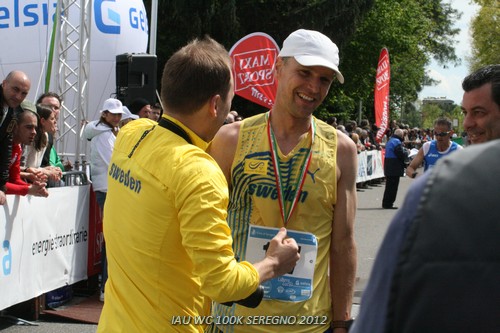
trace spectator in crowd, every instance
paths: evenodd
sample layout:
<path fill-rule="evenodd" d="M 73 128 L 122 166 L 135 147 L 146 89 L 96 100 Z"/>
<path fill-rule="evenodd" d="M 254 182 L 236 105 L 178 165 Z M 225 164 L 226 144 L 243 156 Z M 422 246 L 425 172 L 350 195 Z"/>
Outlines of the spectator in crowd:
<path fill-rule="evenodd" d="M 369 131 L 368 132 L 370 143 L 372 144 L 372 148 L 379 150 L 381 149 L 380 143 L 376 140 L 377 134 L 379 130 L 379 129 L 376 124 L 372 124 Z"/>
<path fill-rule="evenodd" d="M 151 110 L 149 114 L 149 118 L 157 122 L 158 122 L 162 114 L 162 109 L 160 103 L 155 103 L 155 104 L 151 106 Z"/>
<path fill-rule="evenodd" d="M 53 92 L 47 92 L 42 94 L 41 94 L 36 101 L 37 105 L 42 104 L 48 106 L 50 106 L 53 111 L 55 116 L 56 122 L 58 122 L 62 105 L 62 99 L 57 93 Z"/>
<path fill-rule="evenodd" d="M 43 156 L 42 160 L 41 167 L 46 167 L 50 166 L 59 168 L 62 172 L 67 171 L 72 169 L 73 167 L 70 161 L 62 162 L 54 146 L 54 139 L 57 133 L 58 128 L 56 128 L 53 132 L 49 131 L 48 134 L 48 138 L 47 147 Z M 62 99 L 57 93 L 53 92 L 48 92 L 39 96 L 37 100 L 37 105 L 49 106 L 53 110 L 56 122 L 56 124 L 58 123 L 62 106 Z M 55 182 L 48 181 L 50 186 L 56 185 Z"/>
<path fill-rule="evenodd" d="M 387 137 L 389 138 L 393 136 L 396 129 L 399 129 L 400 127 L 397 122 L 397 121 L 393 119 L 389 122 L 389 126 L 387 130 Z M 404 137 L 403 135 L 402 138 Z"/>
<path fill-rule="evenodd" d="M 465 92 L 464 93 L 462 104 L 462 109 L 464 116 L 463 124 L 466 131 L 468 139 L 471 144 L 475 144 L 488 141 L 499 136 L 500 130 L 500 64 L 496 64 L 487 66 L 471 74 L 464 79 L 462 86 Z"/>
<path fill-rule="evenodd" d="M 22 112 L 20 105 L 29 92 L 31 85 L 30 81 L 26 74 L 20 71 L 13 71 L 9 73 L 0 86 L 0 206 L 6 202 L 5 191 L 5 185 L 9 178 L 9 171 L 11 163 L 12 150 L 13 130 L 15 123 L 15 114 Z"/>
<path fill-rule="evenodd" d="M 231 110 L 228 114 L 225 120 L 224 124 L 228 124 L 232 123 L 236 121 L 240 121 L 242 119 L 240 119 L 241 117 L 239 116 L 237 111 L 233 110 Z"/>
<path fill-rule="evenodd" d="M 30 102 L 31 106 L 24 105 L 25 108 L 20 113 L 16 115 L 16 124 L 14 127 L 13 141 L 11 163 L 9 170 L 9 177 L 6 186 L 6 194 L 23 195 L 21 196 L 30 195 L 44 197 L 48 197 L 48 192 L 46 189 L 46 183 L 35 181 L 31 184 L 24 182 L 21 178 L 20 162 L 22 154 L 22 145 L 30 145 L 34 141 L 37 127 L 37 116 L 34 105 Z"/>
<path fill-rule="evenodd" d="M 334 116 L 332 116 L 328 118 L 326 122 L 330 125 L 334 127 L 335 128 L 337 128 L 338 124 L 337 123 L 337 118 Z"/>
<path fill-rule="evenodd" d="M 361 144 L 364 148 L 366 150 L 372 150 L 374 146 L 371 142 L 369 136 L 368 131 L 362 128 L 359 137 L 359 139 Z"/>
<path fill-rule="evenodd" d="M 105 301 L 97 332 L 169 332 L 176 331 L 203 332 L 206 324 L 192 320 L 184 325 L 177 321 L 180 316 L 195 318 L 209 315 L 211 299 L 221 302 L 236 301 L 256 307 L 263 295 L 259 283 L 290 271 L 299 258 L 297 242 L 286 238 L 286 229 L 282 229 L 270 243 L 264 260 L 251 264 L 246 261 L 237 262 L 231 247 L 230 230 L 225 220 L 228 199 L 227 184 L 219 167 L 205 150 L 229 112 L 234 89 L 229 53 L 221 45 L 207 36 L 202 40 L 195 40 L 175 53 L 166 63 L 162 78 L 162 99 L 165 113 L 157 124 L 140 119 L 125 126 L 118 136 L 109 171 L 108 197 L 105 204 L 104 233 L 106 238 L 109 263 L 109 278 L 106 288 Z M 125 173 L 127 177 L 116 176 Z"/>
<path fill-rule="evenodd" d="M 351 333 L 376 332 L 495 332 L 500 324 L 497 310 L 500 291 L 496 281 L 499 274 L 498 242 L 500 210 L 490 208 L 496 207 L 500 191 L 499 177 L 492 177 L 500 161 L 500 65 L 490 65 L 479 69 L 465 78 L 462 84 L 464 91 L 462 108 L 465 115 L 464 126 L 475 138 L 474 143 L 485 143 L 469 147 L 444 158 L 436 167 L 419 178 L 412 184 L 402 208 L 393 219 L 377 255 L 369 281 L 363 295 L 359 315 L 356 320 Z"/>
<path fill-rule="evenodd" d="M 100 119 L 95 121 L 89 122 L 84 129 L 84 137 L 91 142 L 90 171 L 91 178 L 97 202 L 101 212 L 101 216 L 104 216 L 104 205 L 106 198 L 108 186 L 107 175 L 111 157 L 119 128 L 118 125 L 124 112 L 122 103 L 117 99 L 109 98 L 103 103 L 103 108 L 100 112 Z M 102 272 L 100 300 L 104 302 L 104 292 L 107 279 L 107 265 L 105 245 L 103 244 L 101 255 L 102 267 Z"/>
<path fill-rule="evenodd" d="M 362 151 L 366 150 L 365 146 L 361 143 L 359 135 L 355 132 L 354 132 L 350 134 L 350 137 L 356 146 L 357 152 L 359 155 Z"/>
<path fill-rule="evenodd" d="M 251 117 L 222 127 L 212 142 L 209 151 L 222 168 L 231 189 L 229 209 L 227 221 L 232 230 L 236 255 L 243 260 L 259 247 L 252 244 L 253 231 L 261 225 L 276 231 L 283 225 L 318 239 L 317 253 L 311 253 L 317 262 L 307 275 L 302 268 L 295 269 L 294 274 L 304 274 L 304 284 L 296 289 L 296 294 L 290 298 L 288 292 L 280 293 L 281 284 L 268 285 L 269 299 L 254 310 L 235 305 L 231 308 L 217 303 L 213 308 L 213 316 L 235 315 L 240 316 L 310 316 L 327 320 L 305 328 L 299 325 L 254 325 L 250 327 L 243 325 L 212 325 L 211 330 L 230 332 L 325 332 L 332 327 L 336 333 L 345 332 L 350 314 L 356 266 L 356 250 L 353 233 L 353 226 L 356 207 L 356 189 L 357 161 L 356 148 L 351 139 L 312 115 L 324 100 L 335 77 L 343 83 L 343 77 L 338 68 L 339 60 L 337 46 L 326 36 L 316 31 L 300 29 L 290 34 L 285 41 L 275 64 L 276 77 L 278 85 L 274 106 L 269 112 Z"/>
<path fill-rule="evenodd" d="M 349 136 L 349 134 L 346 130 L 344 125 L 337 125 L 337 130 L 341 132 L 347 136 Z"/>
<path fill-rule="evenodd" d="M 406 172 L 411 178 L 415 178 L 417 174 L 417 168 L 424 163 L 424 171 L 426 171 L 434 166 L 438 160 L 456 150 L 462 149 L 462 147 L 456 143 L 451 141 L 452 125 L 451 121 L 447 118 L 441 117 L 434 121 L 434 134 L 436 139 L 425 143 L 423 145 L 413 159 L 408 167 Z"/>
<path fill-rule="evenodd" d="M 431 129 L 425 129 L 424 132 L 424 134 L 422 138 L 422 143 L 424 143 L 428 141 L 431 141 L 433 137 L 433 135 Z"/>
<path fill-rule="evenodd" d="M 395 130 L 394 134 L 387 143 L 386 147 L 384 163 L 384 172 L 386 180 L 386 184 L 382 202 L 382 208 L 387 209 L 398 209 L 394 205 L 397 195 L 399 185 L 400 177 L 404 176 L 405 168 L 405 164 L 408 158 L 408 152 L 403 145 L 403 137 L 404 133 L 403 130 L 399 128 Z"/>
<path fill-rule="evenodd" d="M 129 107 L 123 106 L 123 112 L 119 125 L 120 129 L 121 128 L 131 121 L 139 119 L 139 116 L 132 114 L 128 108 Z"/>
<path fill-rule="evenodd" d="M 362 129 L 369 130 L 370 126 L 368 119 L 364 118 L 360 121 L 360 122 L 358 127 Z"/>
<path fill-rule="evenodd" d="M 150 102 L 143 98 L 137 98 L 132 101 L 128 107 L 129 110 L 134 114 L 139 116 L 139 118 L 148 118 L 150 117 L 151 107 Z"/>
<path fill-rule="evenodd" d="M 352 120 L 351 120 L 347 122 L 345 126 L 345 130 L 350 134 L 356 131 L 357 125 L 356 121 Z"/>
<path fill-rule="evenodd" d="M 31 145 L 26 145 L 23 150 L 23 158 L 21 162 L 21 177 L 32 182 L 36 180 L 44 182 L 48 180 L 55 182 L 60 181 L 62 176 L 62 172 L 59 168 L 52 166 L 41 167 L 42 159 L 48 144 L 48 139 L 49 133 L 54 134 L 57 130 L 57 122 L 55 117 L 55 113 L 49 106 L 37 105 L 36 110 L 39 118 L 37 132 L 34 141 Z"/>

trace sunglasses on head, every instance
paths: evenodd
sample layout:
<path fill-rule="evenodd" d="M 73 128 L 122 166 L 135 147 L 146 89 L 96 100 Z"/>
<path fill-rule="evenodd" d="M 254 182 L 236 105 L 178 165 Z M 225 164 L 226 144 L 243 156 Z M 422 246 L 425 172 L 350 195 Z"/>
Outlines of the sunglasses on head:
<path fill-rule="evenodd" d="M 435 133 L 435 136 L 444 137 L 448 135 L 449 135 L 450 131 L 446 132 Z"/>

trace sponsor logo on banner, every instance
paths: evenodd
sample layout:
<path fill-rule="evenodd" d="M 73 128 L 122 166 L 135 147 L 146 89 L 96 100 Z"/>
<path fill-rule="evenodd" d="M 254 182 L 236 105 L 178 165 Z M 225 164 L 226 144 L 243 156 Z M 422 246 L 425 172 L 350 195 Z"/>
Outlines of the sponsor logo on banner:
<path fill-rule="evenodd" d="M 132 29 L 138 29 L 148 34 L 147 16 L 141 1 L 130 1 L 126 5 L 123 0 L 119 4 L 114 0 L 94 0 L 94 17 L 96 26 L 100 32 L 108 34 L 120 34 L 122 22 Z M 46 3 L 41 3 L 37 0 L 27 1 L 16 0 L 12 1 L 0 1 L 0 29 L 4 29 L 35 26 L 39 25 L 46 26 L 52 24 L 56 10 L 57 4 L 56 0 L 49 1 Z M 122 20 L 122 16 L 127 18 Z"/>
<path fill-rule="evenodd" d="M 95 0 L 94 5 L 94 15 L 96 26 L 101 33 L 112 34 L 120 34 L 121 32 L 122 13 L 125 13 L 122 3 L 118 4 L 115 0 Z M 128 20 L 122 20 L 128 23 L 127 26 L 133 29 L 138 29 L 147 33 L 148 31 L 147 19 L 145 11 L 143 7 L 138 8 L 132 4 L 130 4 L 124 9 L 128 11 L 127 16 Z"/>
<path fill-rule="evenodd" d="M 44 25 L 48 25 L 49 21 L 49 6 L 52 13 L 50 17 L 50 21 L 53 22 L 53 15 L 57 2 L 55 1 L 50 5 L 46 3 L 39 4 L 39 1 L 25 1 L 16 0 L 12 1 L 0 1 L 0 29 L 17 28 L 22 27 L 35 26 L 39 24 Z"/>
<path fill-rule="evenodd" d="M 268 108 L 273 107 L 277 87 L 277 83 L 275 77 L 274 72 L 276 60 L 279 53 L 279 48 L 275 41 L 268 35 L 264 33 L 258 32 L 246 36 L 238 41 L 230 50 L 230 54 L 233 64 L 233 72 L 235 80 L 235 93 L 241 97 Z"/>
<path fill-rule="evenodd" d="M 390 77 L 390 67 L 389 54 L 387 49 L 383 48 L 380 54 L 377 70 L 376 77 L 375 92 L 374 96 L 375 118 L 376 124 L 379 129 L 376 136 L 376 141 L 380 143 L 387 129 L 389 121 L 389 99 Z"/>
<path fill-rule="evenodd" d="M 10 275 L 12 267 L 12 251 L 9 240 L 4 240 L 3 243 L 3 248 L 2 267 L 2 274 L 5 276 Z"/>

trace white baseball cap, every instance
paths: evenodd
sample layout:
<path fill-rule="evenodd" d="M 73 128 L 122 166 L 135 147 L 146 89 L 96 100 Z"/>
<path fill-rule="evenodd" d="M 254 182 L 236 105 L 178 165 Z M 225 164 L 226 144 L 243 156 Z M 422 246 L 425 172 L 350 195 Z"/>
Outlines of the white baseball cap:
<path fill-rule="evenodd" d="M 110 98 L 105 101 L 103 105 L 103 109 L 99 112 L 108 111 L 114 114 L 124 114 L 122 102 L 120 100 L 112 98 Z"/>
<path fill-rule="evenodd" d="M 129 107 L 123 106 L 123 114 L 121 120 L 129 119 L 133 119 L 134 120 L 139 119 L 139 116 L 135 114 L 132 114 L 128 108 Z"/>
<path fill-rule="evenodd" d="M 339 82 L 344 84 L 344 77 L 338 68 L 339 62 L 339 51 L 337 46 L 327 36 L 317 31 L 300 29 L 291 33 L 285 40 L 282 48 L 279 54 L 279 57 L 294 57 L 297 62 L 304 66 L 321 66 L 329 68 L 334 71 Z"/>

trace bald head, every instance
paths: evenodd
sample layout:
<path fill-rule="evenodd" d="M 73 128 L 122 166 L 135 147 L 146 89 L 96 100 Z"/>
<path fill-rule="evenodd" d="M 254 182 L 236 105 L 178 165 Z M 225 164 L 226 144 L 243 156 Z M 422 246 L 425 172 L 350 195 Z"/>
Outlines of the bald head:
<path fill-rule="evenodd" d="M 403 130 L 398 128 L 398 129 L 395 130 L 394 134 L 399 137 L 402 138 L 404 137 L 404 132 Z"/>
<path fill-rule="evenodd" d="M 12 108 L 17 108 L 24 100 L 28 94 L 31 86 L 31 83 L 28 77 L 24 72 L 15 70 L 9 73 L 2 83 L 3 93 L 3 100 L 4 106 L 7 105 Z"/>

